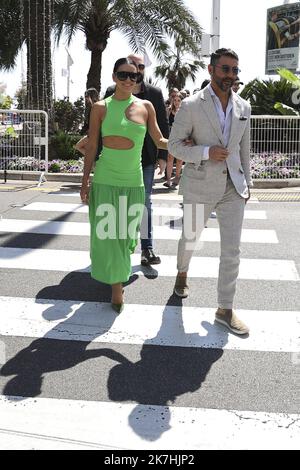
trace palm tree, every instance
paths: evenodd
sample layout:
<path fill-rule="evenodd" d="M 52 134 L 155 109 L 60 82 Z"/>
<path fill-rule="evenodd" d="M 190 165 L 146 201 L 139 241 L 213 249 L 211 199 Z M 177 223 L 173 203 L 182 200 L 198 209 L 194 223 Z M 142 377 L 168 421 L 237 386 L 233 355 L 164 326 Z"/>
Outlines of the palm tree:
<path fill-rule="evenodd" d="M 107 45 L 111 32 L 115 30 L 122 32 L 129 43 L 133 52 L 143 52 L 146 48 L 150 48 L 158 59 L 162 60 L 168 57 L 168 46 L 167 39 L 176 35 L 181 36 L 191 51 L 196 51 L 201 39 L 201 28 L 191 12 L 187 9 L 182 0 L 136 0 L 54 0 L 55 22 L 55 30 L 58 43 L 64 31 L 70 44 L 74 34 L 78 30 L 84 32 L 86 39 L 86 47 L 91 53 L 91 63 L 87 78 L 87 88 L 94 87 L 100 92 L 101 86 L 101 77 L 102 55 Z"/>
<path fill-rule="evenodd" d="M 291 99 L 293 106 L 289 106 L 283 103 L 279 102 L 275 102 L 274 108 L 279 111 L 283 115 L 294 115 L 299 116 L 300 114 L 299 106 L 300 102 L 300 80 L 298 76 L 291 71 L 283 68 L 278 70 L 279 75 L 289 83 L 292 84 L 293 90 L 294 90 Z"/>
<path fill-rule="evenodd" d="M 252 115 L 258 115 L 267 116 L 289 114 L 296 114 L 300 109 L 299 103 L 293 103 L 293 98 L 295 91 L 293 84 L 288 82 L 284 77 L 279 80 L 263 80 L 255 79 L 248 83 L 241 93 L 241 97 L 250 101 L 252 108 Z M 286 142 L 290 142 L 290 146 L 293 145 L 297 153 L 297 149 L 299 132 L 299 125 L 298 120 L 283 120 L 278 130 L 274 125 L 274 121 L 267 117 L 257 121 L 255 127 L 251 129 L 251 141 L 254 142 L 252 150 L 255 152 L 286 152 Z"/>
<path fill-rule="evenodd" d="M 52 103 L 53 99 L 52 90 L 52 73 L 51 50 L 52 9 L 52 0 L 24 0 L 24 33 L 26 38 L 27 50 L 27 81 L 28 91 L 27 98 L 29 102 L 29 106 L 34 109 L 43 109 L 49 112 L 52 111 Z"/>
<path fill-rule="evenodd" d="M 252 107 L 252 114 L 259 115 L 278 115 L 282 114 L 279 109 L 274 108 L 275 103 L 279 102 L 294 108 L 299 111 L 300 110 L 300 106 L 293 103 L 292 98 L 295 92 L 295 87 L 285 79 L 281 78 L 280 80 L 274 81 L 272 79 L 264 80 L 255 79 L 247 84 L 241 93 L 241 97 L 247 100 L 249 100 Z"/>
<path fill-rule="evenodd" d="M 175 50 L 170 50 L 167 57 L 164 60 L 162 64 L 156 67 L 154 73 L 156 77 L 166 79 L 168 89 L 177 88 L 180 90 L 184 88 L 188 78 L 195 82 L 197 73 L 200 69 L 205 67 L 205 64 L 199 60 L 200 52 L 197 50 L 192 49 L 190 52 L 197 57 L 195 60 L 187 57 L 189 50 L 189 46 L 181 37 L 177 37 L 175 41 Z"/>
<path fill-rule="evenodd" d="M 53 0 L 1 0 L 0 5 L 0 69 L 10 70 L 16 65 L 16 58 L 24 42 L 26 43 L 27 49 L 27 86 L 26 107 L 30 109 L 41 109 L 49 112 L 52 108 L 52 75 L 51 52 L 51 37 Z"/>
<path fill-rule="evenodd" d="M 20 11 L 20 4 L 18 0 L 0 0 L 0 69 L 8 70 L 12 68 L 16 65 L 16 58 L 22 43 L 23 43 L 24 37 L 21 38 L 19 25 Z M 18 30 L 20 34 L 17 34 Z"/>

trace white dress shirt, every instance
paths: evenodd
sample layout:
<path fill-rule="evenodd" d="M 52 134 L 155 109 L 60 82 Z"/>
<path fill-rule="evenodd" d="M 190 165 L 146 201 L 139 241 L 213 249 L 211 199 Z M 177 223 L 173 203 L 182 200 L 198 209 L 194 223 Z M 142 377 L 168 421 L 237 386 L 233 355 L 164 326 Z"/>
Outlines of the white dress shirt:
<path fill-rule="evenodd" d="M 220 125 L 226 146 L 227 146 L 229 142 L 232 122 L 232 112 L 233 106 L 231 94 L 229 98 L 227 107 L 225 113 L 220 100 L 214 91 L 210 83 L 208 88 L 213 100 L 218 117 Z M 204 153 L 202 159 L 207 161 L 209 158 L 209 151 L 210 147 L 208 146 L 204 148 Z"/>

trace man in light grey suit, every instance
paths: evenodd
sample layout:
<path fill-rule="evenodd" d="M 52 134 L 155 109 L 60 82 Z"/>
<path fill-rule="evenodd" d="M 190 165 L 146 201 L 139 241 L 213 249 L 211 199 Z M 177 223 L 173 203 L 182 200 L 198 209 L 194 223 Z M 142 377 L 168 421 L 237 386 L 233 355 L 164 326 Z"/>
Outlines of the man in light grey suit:
<path fill-rule="evenodd" d="M 240 241 L 245 205 L 250 196 L 251 179 L 250 174 L 250 105 L 238 95 L 230 90 L 239 72 L 237 54 L 230 49 L 218 49 L 212 56 L 208 68 L 211 78 L 211 83 L 197 94 L 183 101 L 174 122 L 169 140 L 169 152 L 176 157 L 186 161 L 178 193 L 183 195 L 183 203 L 184 211 L 182 235 L 178 247 L 177 266 L 178 272 L 174 289 L 176 295 L 183 298 L 188 296 L 187 275 L 193 252 L 211 211 L 216 211 L 220 229 L 221 245 L 218 286 L 218 306 L 215 319 L 237 334 L 243 335 L 249 333 L 249 329 L 232 311 L 240 260 Z"/>

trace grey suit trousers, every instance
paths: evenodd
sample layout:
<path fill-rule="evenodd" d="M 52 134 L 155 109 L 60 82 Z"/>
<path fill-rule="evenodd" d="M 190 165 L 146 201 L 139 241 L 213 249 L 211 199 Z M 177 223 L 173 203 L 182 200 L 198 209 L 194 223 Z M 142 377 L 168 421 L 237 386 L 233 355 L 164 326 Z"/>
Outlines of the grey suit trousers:
<path fill-rule="evenodd" d="M 233 301 L 236 289 L 236 281 L 238 276 L 240 259 L 240 242 L 245 206 L 245 199 L 238 194 L 229 176 L 228 178 L 225 192 L 221 199 L 209 204 L 199 203 L 183 198 L 184 209 L 182 235 L 178 245 L 177 266 L 178 272 L 188 272 L 190 261 L 202 231 L 212 211 L 216 211 L 220 232 L 221 248 L 218 283 L 218 305 L 220 308 L 229 309 L 233 308 Z"/>

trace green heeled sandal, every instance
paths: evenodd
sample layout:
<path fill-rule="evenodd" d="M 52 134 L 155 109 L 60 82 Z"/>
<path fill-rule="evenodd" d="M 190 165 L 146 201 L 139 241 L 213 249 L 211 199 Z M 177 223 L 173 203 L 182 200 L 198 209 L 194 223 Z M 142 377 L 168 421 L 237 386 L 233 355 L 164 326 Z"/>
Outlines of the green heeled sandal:
<path fill-rule="evenodd" d="M 118 304 L 114 303 L 111 303 L 111 306 L 114 311 L 119 314 L 124 310 L 124 302 Z M 124 294 L 124 289 L 122 289 L 122 294 Z"/>
<path fill-rule="evenodd" d="M 114 311 L 119 314 L 123 311 L 124 307 L 124 301 L 123 303 L 117 304 L 111 303 L 111 306 Z"/>

